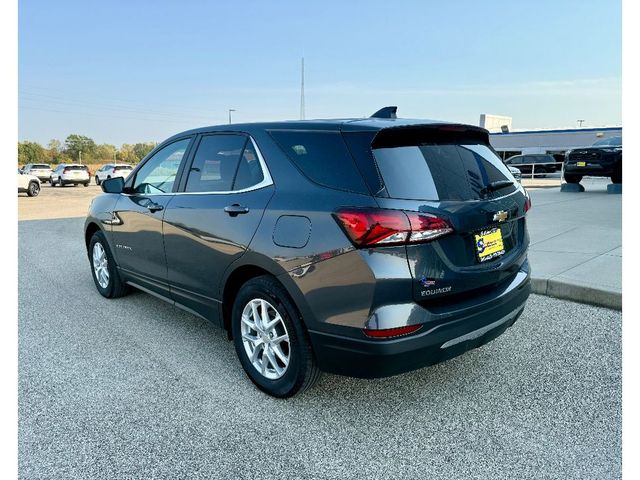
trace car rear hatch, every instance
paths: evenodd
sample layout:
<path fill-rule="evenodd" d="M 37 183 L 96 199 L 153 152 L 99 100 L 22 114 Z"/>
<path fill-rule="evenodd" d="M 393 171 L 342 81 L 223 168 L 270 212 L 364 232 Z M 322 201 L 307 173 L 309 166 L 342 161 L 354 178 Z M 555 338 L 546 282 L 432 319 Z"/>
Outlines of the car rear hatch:
<path fill-rule="evenodd" d="M 490 146 L 486 130 L 468 126 L 435 124 L 426 126 L 394 127 L 381 130 L 372 138 L 371 132 L 344 132 L 345 139 L 381 210 L 400 210 L 409 215 L 412 232 L 405 243 L 406 253 L 413 279 L 413 296 L 416 301 L 435 306 L 476 295 L 509 281 L 519 270 L 525 259 L 528 237 L 525 225 L 525 213 L 530 204 L 528 196 Z M 434 235 L 421 236 L 414 234 L 416 229 L 432 228 Z"/>

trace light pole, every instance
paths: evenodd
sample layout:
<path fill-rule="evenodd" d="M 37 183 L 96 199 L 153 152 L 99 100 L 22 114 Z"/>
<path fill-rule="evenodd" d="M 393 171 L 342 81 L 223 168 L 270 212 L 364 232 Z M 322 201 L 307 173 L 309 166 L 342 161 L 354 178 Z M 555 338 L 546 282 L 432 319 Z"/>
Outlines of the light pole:
<path fill-rule="evenodd" d="M 82 164 L 81 151 L 80 149 L 79 152 L 79 163 Z"/>
<path fill-rule="evenodd" d="M 584 119 L 579 119 L 578 121 L 577 119 L 578 127 L 582 127 L 582 126 L 585 121 Z"/>
<path fill-rule="evenodd" d="M 231 113 L 237 111 L 234 109 L 230 109 L 228 110 L 228 114 L 229 124 L 233 123 L 232 122 L 232 118 Z"/>

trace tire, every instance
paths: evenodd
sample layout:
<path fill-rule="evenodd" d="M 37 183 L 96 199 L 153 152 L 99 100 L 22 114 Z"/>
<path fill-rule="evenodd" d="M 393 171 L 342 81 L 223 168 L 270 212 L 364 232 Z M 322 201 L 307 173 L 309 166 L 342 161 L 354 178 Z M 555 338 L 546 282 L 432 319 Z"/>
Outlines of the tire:
<path fill-rule="evenodd" d="M 89 183 L 90 182 L 87 182 L 83 183 L 83 185 L 84 187 L 88 187 Z"/>
<path fill-rule="evenodd" d="M 51 177 L 49 179 L 49 183 L 51 187 L 54 187 L 55 185 Z"/>
<path fill-rule="evenodd" d="M 95 177 L 95 182 L 97 186 L 100 186 L 100 181 L 97 175 Z"/>
<path fill-rule="evenodd" d="M 564 178 L 567 183 L 571 183 L 573 184 L 580 183 L 583 177 L 582 175 L 576 175 L 566 174 L 565 172 Z"/>
<path fill-rule="evenodd" d="M 309 389 L 317 382 L 321 373 L 315 361 L 307 332 L 300 315 L 292 300 L 280 283 L 270 276 L 261 276 L 250 280 L 242 286 L 235 299 L 232 312 L 232 332 L 235 349 L 241 364 L 249 378 L 260 390 L 274 397 L 286 398 Z M 265 343 L 260 338 L 270 338 L 268 333 L 259 333 L 257 329 L 252 329 L 242 320 L 243 312 L 248 308 L 249 315 L 246 319 L 253 320 L 251 303 L 264 301 L 274 321 L 276 312 L 280 317 L 280 322 L 275 325 L 270 332 L 273 338 L 282 338 L 285 334 L 289 339 L 276 344 L 264 347 Z M 275 355 L 275 348 L 279 348 L 281 354 L 288 355 L 288 362 L 279 378 L 267 378 L 270 373 L 268 367 L 265 376 L 250 359 L 250 349 L 259 350 L 255 361 L 264 363 L 265 349 L 268 349 L 272 359 L 276 359 L 281 370 L 284 364 L 280 360 L 279 355 Z M 262 348 L 255 343 L 243 340 L 243 328 L 255 333 L 252 337 L 261 343 Z M 275 366 L 270 375 L 278 375 Z"/>
<path fill-rule="evenodd" d="M 64 181 L 59 177 L 58 181 L 58 185 L 61 187 L 63 187 L 66 185 L 62 182 Z"/>
<path fill-rule="evenodd" d="M 127 285 L 123 282 L 117 269 L 115 261 L 105 237 L 103 231 L 97 231 L 92 237 L 89 244 L 88 254 L 91 268 L 92 277 L 99 293 L 106 298 L 116 298 L 124 296 L 129 290 Z M 101 286 L 94 264 L 94 249 L 97 249 L 96 244 L 100 244 L 104 252 L 106 259 L 106 268 L 108 272 L 108 280 Z"/>
<path fill-rule="evenodd" d="M 27 191 L 27 193 L 29 197 L 33 197 L 37 196 L 40 192 L 40 185 L 38 182 L 32 181 L 31 183 L 30 181 Z"/>
<path fill-rule="evenodd" d="M 611 178 L 612 183 L 617 184 L 621 184 L 622 182 L 622 168 L 621 164 L 618 166 L 616 166 L 610 178 Z"/>

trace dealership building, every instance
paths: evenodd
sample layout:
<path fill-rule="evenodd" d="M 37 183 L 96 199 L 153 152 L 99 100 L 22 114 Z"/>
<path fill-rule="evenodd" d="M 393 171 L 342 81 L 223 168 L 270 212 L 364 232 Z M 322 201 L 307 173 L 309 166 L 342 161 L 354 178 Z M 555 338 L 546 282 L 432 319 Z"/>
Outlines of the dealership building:
<path fill-rule="evenodd" d="M 567 129 L 550 129 L 511 131 L 511 117 L 489 115 L 483 114 L 480 118 L 480 126 L 489 130 L 491 144 L 503 159 L 514 155 L 536 153 L 547 153 L 555 155 L 563 155 L 567 150 L 577 148 L 590 146 L 597 141 L 608 138 L 622 136 L 622 126 L 617 126 L 573 128 Z"/>

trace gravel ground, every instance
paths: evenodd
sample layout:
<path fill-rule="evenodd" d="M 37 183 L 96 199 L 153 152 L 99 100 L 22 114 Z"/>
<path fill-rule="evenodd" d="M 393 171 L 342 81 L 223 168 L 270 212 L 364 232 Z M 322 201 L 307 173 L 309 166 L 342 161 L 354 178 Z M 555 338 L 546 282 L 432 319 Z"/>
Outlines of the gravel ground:
<path fill-rule="evenodd" d="M 242 371 L 232 346 L 220 330 L 149 295 L 137 292 L 118 300 L 103 299 L 94 288 L 82 240 L 82 219 L 20 221 L 19 225 L 19 467 L 21 479 L 208 478 L 352 478 L 605 479 L 621 477 L 621 312 L 532 295 L 521 319 L 503 335 L 487 345 L 448 362 L 400 376 L 375 381 L 325 375 L 313 390 L 290 400 L 274 400 L 255 389 Z"/>

